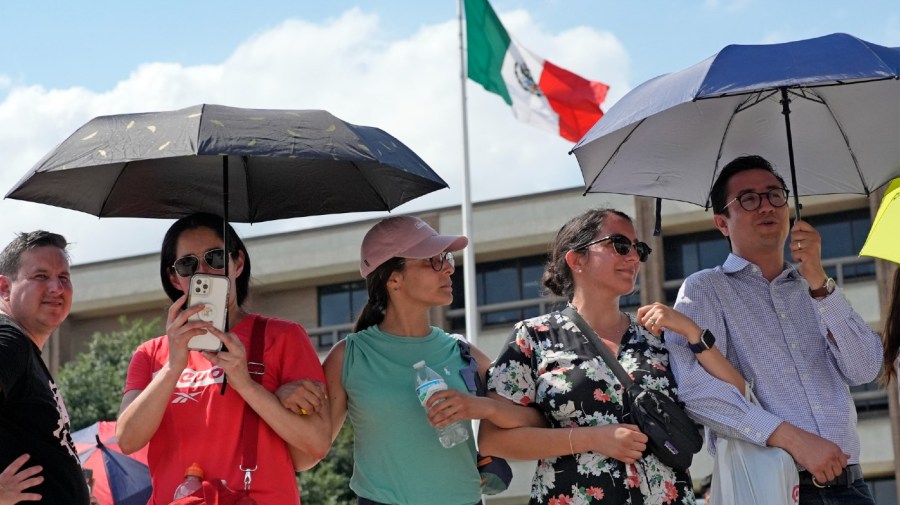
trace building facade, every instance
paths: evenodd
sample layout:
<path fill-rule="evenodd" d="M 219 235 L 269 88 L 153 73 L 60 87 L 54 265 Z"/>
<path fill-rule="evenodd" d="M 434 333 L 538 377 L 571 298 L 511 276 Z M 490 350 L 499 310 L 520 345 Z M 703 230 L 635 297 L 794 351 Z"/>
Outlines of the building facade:
<path fill-rule="evenodd" d="M 683 279 L 694 271 L 720 264 L 728 253 L 728 244 L 713 226 L 711 213 L 692 205 L 664 201 L 661 237 L 650 237 L 651 226 L 635 197 L 593 194 L 583 197 L 581 187 L 475 204 L 473 217 L 474 229 L 470 247 L 475 247 L 478 327 L 477 344 L 490 356 L 497 356 L 515 322 L 554 309 L 562 300 L 542 295 L 540 281 L 548 245 L 565 220 L 591 207 L 612 207 L 638 217 L 638 237 L 651 243 L 654 261 L 645 265 L 639 291 L 621 301 L 626 311 L 662 297 L 671 304 Z M 366 298 L 365 286 L 358 272 L 359 247 L 365 233 L 376 221 L 370 220 L 260 237 L 244 239 L 254 261 L 249 310 L 296 321 L 306 327 L 321 357 L 348 331 Z M 162 333 L 168 301 L 160 286 L 158 254 L 146 255 L 73 266 L 72 274 L 76 289 L 71 315 L 51 340 L 45 353 L 51 368 L 57 368 L 84 350 L 92 333 L 118 330 L 120 315 L 147 320 L 159 318 Z M 823 263 L 871 328 L 881 329 L 881 301 L 878 296 L 874 260 L 857 256 L 871 225 L 869 200 L 860 196 L 803 198 L 804 216 L 823 236 Z M 854 389 L 862 441 L 862 465 L 879 504 L 896 503 L 893 455 L 887 395 L 874 384 Z M 455 300 L 451 306 L 433 310 L 432 323 L 464 334 L 465 328 L 462 269 L 467 268 L 460 257 L 454 279 Z M 508 491 L 487 501 L 496 505 L 527 503 L 534 462 L 514 462 L 514 482 Z M 416 214 L 442 233 L 461 234 L 460 208 L 450 207 Z M 712 459 L 703 451 L 696 458 L 691 471 L 696 483 L 712 471 Z"/>

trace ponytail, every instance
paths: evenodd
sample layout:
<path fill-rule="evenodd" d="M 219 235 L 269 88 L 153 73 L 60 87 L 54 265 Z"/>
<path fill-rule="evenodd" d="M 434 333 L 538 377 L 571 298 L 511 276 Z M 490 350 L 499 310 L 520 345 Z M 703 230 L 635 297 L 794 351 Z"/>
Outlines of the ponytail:
<path fill-rule="evenodd" d="M 394 271 L 401 270 L 404 265 L 404 259 L 395 257 L 380 265 L 366 277 L 368 299 L 354 325 L 353 332 L 358 332 L 383 322 L 389 301 L 389 297 L 387 289 L 387 282 Z"/>

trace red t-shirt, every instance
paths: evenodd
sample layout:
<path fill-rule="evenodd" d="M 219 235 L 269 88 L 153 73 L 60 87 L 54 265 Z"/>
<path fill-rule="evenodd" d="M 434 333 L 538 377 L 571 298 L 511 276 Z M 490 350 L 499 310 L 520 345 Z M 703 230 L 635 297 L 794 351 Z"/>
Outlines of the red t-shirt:
<path fill-rule="evenodd" d="M 224 372 L 220 367 L 215 367 L 198 352 L 191 352 L 187 366 L 177 384 L 159 427 L 149 442 L 148 459 L 153 488 L 149 505 L 163 505 L 171 502 L 176 488 L 184 479 L 185 469 L 193 463 L 199 464 L 208 480 L 221 479 L 233 490 L 243 489 L 244 473 L 238 469 L 242 459 L 241 428 L 245 401 L 229 386 L 224 395 L 220 395 Z M 280 385 L 300 379 L 310 379 L 324 382 L 324 374 L 318 357 L 304 329 L 296 323 L 269 317 L 265 334 L 263 387 L 273 393 Z M 259 505 L 299 504 L 299 493 L 287 445 L 264 421 L 260 420 L 258 446 L 258 470 L 252 473 L 251 495 Z M 144 343 L 136 350 L 128 370 L 125 392 L 145 389 L 168 359 L 168 340 L 164 335 Z M 249 337 L 257 314 L 243 318 L 232 331 L 248 349 Z"/>

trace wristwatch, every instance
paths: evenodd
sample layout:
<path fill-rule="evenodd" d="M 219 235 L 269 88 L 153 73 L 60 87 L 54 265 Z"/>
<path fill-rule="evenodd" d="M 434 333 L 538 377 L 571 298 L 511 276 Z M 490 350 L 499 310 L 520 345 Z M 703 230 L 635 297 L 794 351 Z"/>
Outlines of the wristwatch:
<path fill-rule="evenodd" d="M 809 289 L 810 296 L 819 299 L 824 298 L 831 294 L 834 290 L 836 286 L 834 279 L 830 277 L 828 277 L 825 282 L 820 288 L 814 289 Z"/>
<path fill-rule="evenodd" d="M 688 346 L 693 353 L 700 353 L 710 349 L 714 346 L 715 342 L 715 338 L 713 334 L 707 329 L 703 329 L 700 335 L 700 342 L 696 343 L 689 343 Z"/>

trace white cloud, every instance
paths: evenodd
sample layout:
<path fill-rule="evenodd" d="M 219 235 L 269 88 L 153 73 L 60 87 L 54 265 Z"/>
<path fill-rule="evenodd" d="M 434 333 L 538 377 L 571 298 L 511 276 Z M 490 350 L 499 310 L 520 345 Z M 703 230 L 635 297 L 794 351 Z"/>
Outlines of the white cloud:
<path fill-rule="evenodd" d="M 406 39 L 387 39 L 379 16 L 353 9 L 318 25 L 295 18 L 247 39 L 221 64 L 196 66 L 154 62 L 139 64 L 108 92 L 100 93 L 83 88 L 47 89 L 40 86 L 16 87 L 13 83 L 0 107 L 0 152 L 4 153 L 5 166 L 0 171 L 0 188 L 5 193 L 50 149 L 92 117 L 109 114 L 174 109 L 200 103 L 215 103 L 245 107 L 291 109 L 322 108 L 350 122 L 381 127 L 411 147 L 449 183 L 452 189 L 439 191 L 400 207 L 402 213 L 459 203 L 462 157 L 458 36 L 456 20 L 424 27 Z M 515 120 L 505 102 L 471 82 L 467 85 L 472 193 L 476 201 L 582 184 L 576 160 L 567 154 L 572 144 Z M 13 232 L 45 227 L 65 234 L 74 243 L 73 260 L 79 263 L 157 250 L 168 221 L 132 219 L 103 219 L 32 203 L 5 200 L 0 203 L 0 247 L 11 239 Z M 582 26 L 559 33 L 546 33 L 525 10 L 503 15 L 508 29 L 532 51 L 585 77 L 612 85 L 607 107 L 627 90 L 628 57 L 620 42 L 610 34 Z M 320 218 L 304 218 L 238 228 L 245 236 L 370 215 Z"/>

